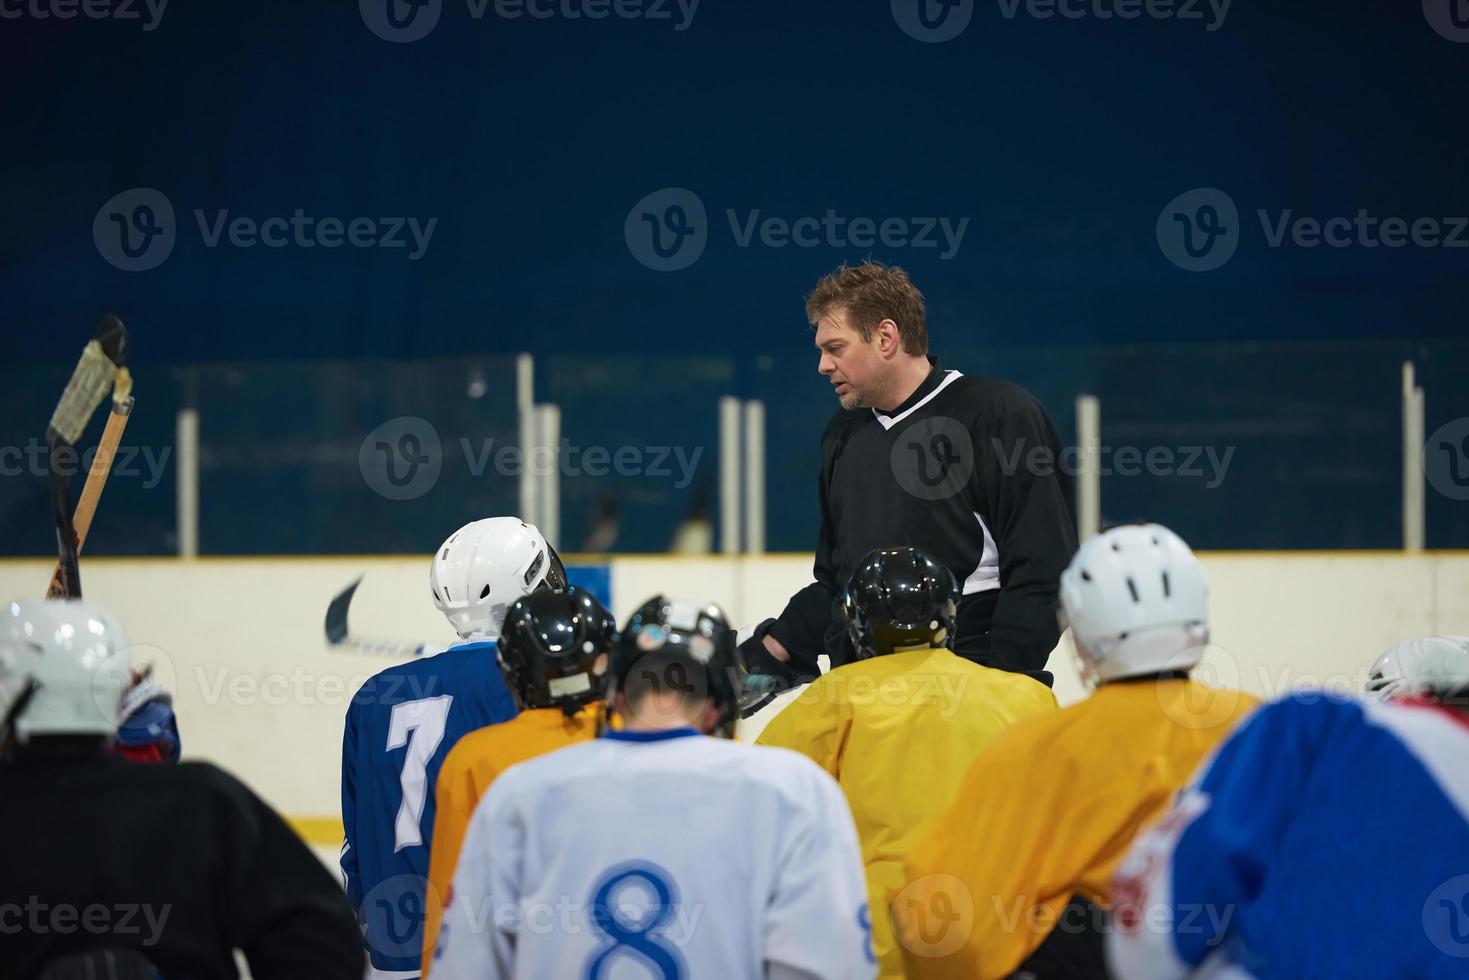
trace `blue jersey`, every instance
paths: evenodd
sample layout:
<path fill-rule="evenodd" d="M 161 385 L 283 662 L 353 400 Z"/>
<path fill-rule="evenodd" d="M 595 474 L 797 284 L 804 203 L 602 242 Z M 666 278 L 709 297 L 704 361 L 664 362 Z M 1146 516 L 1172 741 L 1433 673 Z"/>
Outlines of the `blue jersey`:
<path fill-rule="evenodd" d="M 419 976 L 430 839 L 434 821 L 436 783 L 440 766 L 457 740 L 469 731 L 516 717 L 517 709 L 498 668 L 494 642 L 463 645 L 431 657 L 388 668 L 367 681 L 354 697 L 346 717 L 343 747 L 342 808 L 345 836 L 341 860 L 348 896 L 357 911 L 372 967 L 380 976 L 402 980 Z"/>
<path fill-rule="evenodd" d="M 1469 717 L 1441 705 L 1363 702 L 1300 694 L 1263 708 L 1220 749 L 1168 817 L 1136 843 L 1112 887 L 1115 930 L 1108 945 L 1114 974 L 1131 978 L 1182 977 L 1199 966 L 1210 976 L 1237 978 L 1462 978 L 1469 974 Z"/>

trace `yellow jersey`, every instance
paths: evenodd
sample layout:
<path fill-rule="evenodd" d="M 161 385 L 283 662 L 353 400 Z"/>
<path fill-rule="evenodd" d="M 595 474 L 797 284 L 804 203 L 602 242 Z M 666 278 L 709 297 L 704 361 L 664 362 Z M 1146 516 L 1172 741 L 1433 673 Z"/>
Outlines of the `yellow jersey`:
<path fill-rule="evenodd" d="M 1181 679 L 1110 682 L 1089 698 L 1054 714 L 1013 726 L 979 753 L 953 800 L 906 862 L 906 888 L 892 903 L 892 914 L 904 948 L 908 977 L 918 980 L 1002 978 L 1014 972 L 1051 932 L 1073 893 L 1107 908 L 1112 875 L 1138 831 L 1160 817 L 1206 755 L 1258 704 L 1252 696 Z"/>
<path fill-rule="evenodd" d="M 425 898 L 425 927 L 421 971 L 424 978 L 428 976 L 443 913 L 443 900 L 447 897 L 470 820 L 480 799 L 499 775 L 512 766 L 569 745 L 595 738 L 602 707 L 593 703 L 570 718 L 559 708 L 528 709 L 509 721 L 483 727 L 462 737 L 453 747 L 441 766 L 436 789 L 436 812 L 430 848 L 429 882 Z"/>
<path fill-rule="evenodd" d="M 793 749 L 811 758 L 837 779 L 846 795 L 859 836 L 869 892 L 869 912 L 880 977 L 902 977 L 902 963 L 887 912 L 887 895 L 903 885 L 903 858 L 921 839 L 958 787 L 973 758 L 996 735 L 1016 721 L 1057 711 L 1054 695 L 1044 684 L 1025 676 L 980 666 L 943 649 L 925 647 L 870 658 L 838 667 L 809 684 L 759 735 L 757 743 Z"/>

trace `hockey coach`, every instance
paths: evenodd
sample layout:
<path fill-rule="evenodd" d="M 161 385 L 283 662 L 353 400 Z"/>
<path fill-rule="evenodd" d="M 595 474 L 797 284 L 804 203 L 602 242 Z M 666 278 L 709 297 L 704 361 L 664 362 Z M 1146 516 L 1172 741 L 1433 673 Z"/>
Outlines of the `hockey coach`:
<path fill-rule="evenodd" d="M 912 545 L 949 567 L 962 590 L 953 650 L 983 665 L 1029 674 L 1050 684 L 1046 661 L 1060 634 L 1055 612 L 1059 577 L 1077 546 L 1067 482 L 1058 469 L 1061 447 L 1051 421 L 1035 397 L 1011 382 L 963 374 L 930 356 L 924 299 L 903 269 L 869 261 L 855 267 L 843 266 L 821 280 L 807 299 L 806 310 L 820 355 L 818 368 L 841 405 L 821 437 L 820 519 L 813 582 L 794 595 L 778 618 L 765 620 L 740 638 L 750 671 L 776 680 L 779 688 L 817 675 L 817 655 L 827 652 L 834 668 L 855 658 L 841 615 L 841 591 L 864 556 L 873 549 Z"/>

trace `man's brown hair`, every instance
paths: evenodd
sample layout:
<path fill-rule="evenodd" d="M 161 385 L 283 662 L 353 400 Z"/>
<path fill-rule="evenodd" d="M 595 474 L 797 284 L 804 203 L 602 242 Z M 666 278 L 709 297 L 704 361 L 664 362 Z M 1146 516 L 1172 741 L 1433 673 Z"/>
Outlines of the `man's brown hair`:
<path fill-rule="evenodd" d="M 850 323 L 861 335 L 864 341 L 870 341 L 875 326 L 884 319 L 892 319 L 897 325 L 903 352 L 915 356 L 925 355 L 929 349 L 924 298 L 902 268 L 868 260 L 855 267 L 844 264 L 818 282 L 806 301 L 806 313 L 813 328 L 826 315 L 836 309 L 844 310 Z"/>

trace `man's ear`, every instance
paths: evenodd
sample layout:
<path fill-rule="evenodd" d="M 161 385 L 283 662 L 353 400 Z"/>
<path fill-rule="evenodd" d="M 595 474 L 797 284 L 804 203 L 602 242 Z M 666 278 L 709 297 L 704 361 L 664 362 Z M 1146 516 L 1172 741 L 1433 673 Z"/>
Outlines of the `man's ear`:
<path fill-rule="evenodd" d="M 891 319 L 884 319 L 876 326 L 879 342 L 879 350 L 882 355 L 889 358 L 894 357 L 901 349 L 901 339 L 897 324 Z"/>

